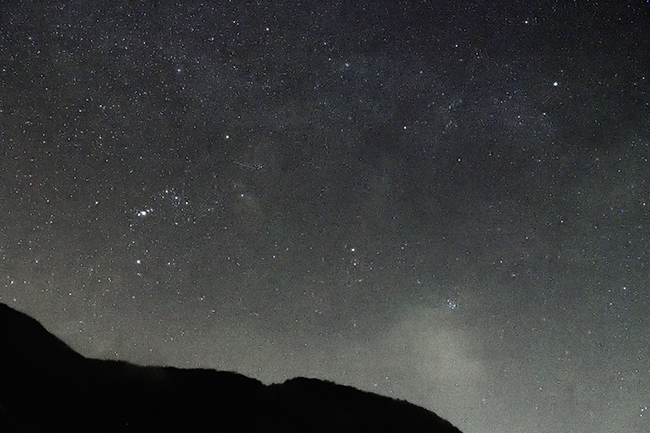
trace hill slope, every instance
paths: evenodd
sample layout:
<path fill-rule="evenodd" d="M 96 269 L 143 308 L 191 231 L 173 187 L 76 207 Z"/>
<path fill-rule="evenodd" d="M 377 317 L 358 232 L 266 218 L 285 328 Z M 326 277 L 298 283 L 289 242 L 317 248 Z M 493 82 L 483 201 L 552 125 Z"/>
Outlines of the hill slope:
<path fill-rule="evenodd" d="M 0 303 L 0 432 L 60 431 L 75 432 L 164 432 L 168 431 L 235 432 L 370 432 L 393 431 L 443 433 L 460 433 L 458 429 L 428 410 L 405 402 L 316 379 L 297 378 L 269 386 L 237 373 L 199 369 L 179 369 L 171 367 L 145 367 L 119 361 L 107 361 L 86 358 L 74 351 L 30 317 Z"/>

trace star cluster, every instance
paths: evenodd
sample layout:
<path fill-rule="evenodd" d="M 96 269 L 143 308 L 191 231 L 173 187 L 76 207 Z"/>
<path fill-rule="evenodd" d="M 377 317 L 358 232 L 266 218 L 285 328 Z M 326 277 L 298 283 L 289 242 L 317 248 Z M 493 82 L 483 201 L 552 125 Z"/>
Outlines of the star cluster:
<path fill-rule="evenodd" d="M 649 8 L 646 3 L 607 4 L 552 2 L 341 2 L 332 0 L 291 4 L 268 2 L 164 3 L 15 2 L 0 13 L 0 279 L 0 300 L 31 314 L 83 355 L 142 363 L 235 370 L 271 383 L 300 375 L 323 378 L 407 400 L 436 411 L 466 432 L 542 431 L 647 432 L 650 378 L 647 335 L 650 294 L 647 275 L 650 126 Z"/>

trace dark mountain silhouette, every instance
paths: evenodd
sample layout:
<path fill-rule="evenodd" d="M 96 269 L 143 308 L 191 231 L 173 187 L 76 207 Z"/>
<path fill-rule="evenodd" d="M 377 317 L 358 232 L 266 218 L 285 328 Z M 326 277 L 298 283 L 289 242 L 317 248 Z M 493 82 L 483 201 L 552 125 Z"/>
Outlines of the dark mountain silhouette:
<path fill-rule="evenodd" d="M 427 410 L 406 402 L 315 379 L 297 378 L 269 386 L 237 373 L 200 369 L 179 369 L 171 367 L 145 367 L 119 361 L 107 361 L 86 358 L 74 351 L 30 317 L 0 303 L 0 432 L 40 432 L 44 431 L 93 432 L 366 432 L 394 431 L 442 433 L 461 432 L 448 422 Z"/>

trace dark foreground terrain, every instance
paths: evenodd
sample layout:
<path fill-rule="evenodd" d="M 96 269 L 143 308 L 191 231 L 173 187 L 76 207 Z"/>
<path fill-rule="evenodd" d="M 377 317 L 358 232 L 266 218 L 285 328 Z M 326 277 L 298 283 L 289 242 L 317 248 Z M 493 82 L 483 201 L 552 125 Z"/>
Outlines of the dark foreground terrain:
<path fill-rule="evenodd" d="M 433 413 L 415 405 L 317 379 L 295 378 L 284 383 L 267 386 L 258 381 L 236 373 L 198 369 L 185 370 L 169 367 L 144 367 L 122 362 L 88 359 L 77 353 L 27 315 L 0 303 L 0 432 L 39 432 L 50 431 L 73 432 L 335 432 L 460 432 L 456 428 Z"/>

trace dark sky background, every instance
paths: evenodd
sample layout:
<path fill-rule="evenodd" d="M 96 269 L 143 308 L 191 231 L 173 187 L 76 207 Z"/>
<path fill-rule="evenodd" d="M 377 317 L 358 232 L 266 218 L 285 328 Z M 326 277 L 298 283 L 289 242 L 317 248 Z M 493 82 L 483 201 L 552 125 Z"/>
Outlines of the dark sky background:
<path fill-rule="evenodd" d="M 2 2 L 0 19 L 0 301 L 27 312 L 85 356 L 141 363 L 234 370 L 270 383 L 301 375 L 326 379 L 414 402 L 437 412 L 467 433 L 536 432 L 646 432 L 650 430 L 650 281 L 648 265 L 650 178 L 650 10 L 649 2 L 527 1 L 215 2 L 211 3 L 51 1 Z"/>

